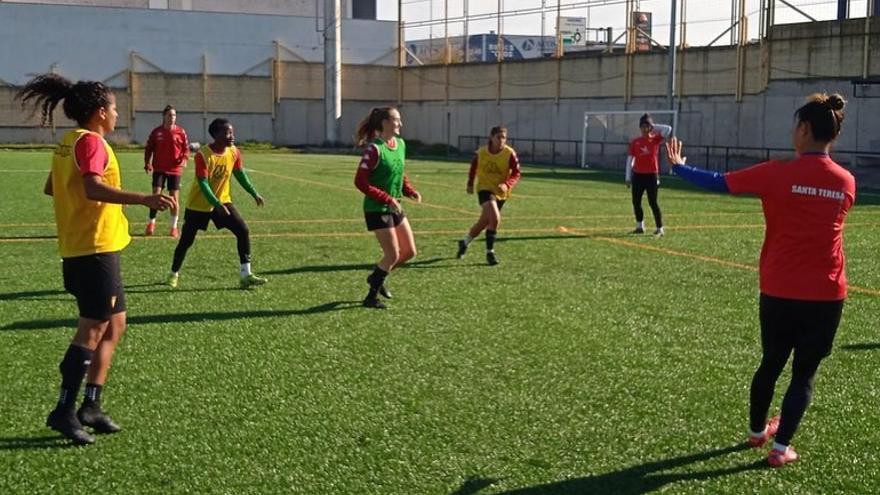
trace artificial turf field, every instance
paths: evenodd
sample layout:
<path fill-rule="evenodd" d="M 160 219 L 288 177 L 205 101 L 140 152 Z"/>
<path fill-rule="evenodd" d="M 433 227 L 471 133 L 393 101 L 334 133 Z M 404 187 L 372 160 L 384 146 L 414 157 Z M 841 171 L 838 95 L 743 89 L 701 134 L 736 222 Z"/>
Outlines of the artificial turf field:
<path fill-rule="evenodd" d="M 232 198 L 251 228 L 254 271 L 269 278 L 269 285 L 245 292 L 237 289 L 238 264 L 234 238 L 225 231 L 201 233 L 186 259 L 176 291 L 163 285 L 176 242 L 167 235 L 168 213 L 160 214 L 156 237 L 141 238 L 148 210 L 135 205 L 126 209 L 134 239 L 122 256 L 129 322 L 105 391 L 105 407 L 125 429 L 86 448 L 71 447 L 43 423 L 57 395 L 59 362 L 75 328 L 76 302 L 63 291 L 50 199 L 42 194 L 50 152 L 4 151 L 0 153 L 0 262 L 3 266 L 0 293 L 0 493 L 59 493 L 548 494 L 730 493 L 877 493 L 880 488 L 880 333 L 876 322 L 880 311 L 880 196 L 862 192 L 848 218 L 845 240 L 851 291 L 833 353 L 820 369 L 813 402 L 793 442 L 802 460 L 778 471 L 763 467 L 767 451 L 746 449 L 748 385 L 760 357 L 757 312 L 757 262 L 764 229 L 759 200 L 699 193 L 666 176 L 660 198 L 667 226 L 666 237 L 633 236 L 629 197 L 618 174 L 527 166 L 504 215 L 496 250 L 502 264 L 486 267 L 482 237 L 461 261 L 455 258 L 456 242 L 479 214 L 475 196 L 465 195 L 467 164 L 409 159 L 408 174 L 426 202 L 405 204 L 420 252 L 415 261 L 388 277 L 393 297 L 386 312 L 360 308 L 370 268 L 380 257 L 379 245 L 363 225 L 360 193 L 352 186 L 356 156 L 247 153 L 244 157 L 252 179 L 268 204 L 260 210 L 236 183 Z M 125 188 L 149 191 L 140 153 L 120 153 Z M 787 371 L 780 380 L 774 410 L 788 381 Z M 182 187 L 185 196 L 193 179 L 190 165 Z M 648 228 L 654 227 L 645 201 Z"/>

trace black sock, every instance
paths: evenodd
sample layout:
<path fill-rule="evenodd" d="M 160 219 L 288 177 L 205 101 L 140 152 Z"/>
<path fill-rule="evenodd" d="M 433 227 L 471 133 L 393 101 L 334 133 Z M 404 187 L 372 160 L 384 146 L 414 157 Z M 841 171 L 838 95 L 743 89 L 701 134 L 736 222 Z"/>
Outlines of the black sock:
<path fill-rule="evenodd" d="M 367 280 L 370 286 L 370 288 L 367 298 L 376 298 L 379 288 L 383 285 L 388 273 L 377 265 Z"/>
<path fill-rule="evenodd" d="M 86 385 L 84 397 L 84 404 L 95 403 L 99 403 L 101 399 L 102 392 L 103 386 L 98 384 L 91 383 L 87 383 Z"/>
<path fill-rule="evenodd" d="M 486 230 L 486 247 L 487 251 L 494 251 L 494 245 L 496 238 L 496 230 Z"/>
<path fill-rule="evenodd" d="M 155 219 L 157 216 L 157 210 L 153 209 L 150 209 L 149 212 L 149 218 L 151 219 Z"/>
<path fill-rule="evenodd" d="M 58 407 L 71 407 L 75 404 L 78 391 L 91 362 L 94 353 L 93 351 L 79 346 L 71 344 L 68 348 L 59 366 L 59 370 L 62 376 L 62 380 L 58 403 Z"/>

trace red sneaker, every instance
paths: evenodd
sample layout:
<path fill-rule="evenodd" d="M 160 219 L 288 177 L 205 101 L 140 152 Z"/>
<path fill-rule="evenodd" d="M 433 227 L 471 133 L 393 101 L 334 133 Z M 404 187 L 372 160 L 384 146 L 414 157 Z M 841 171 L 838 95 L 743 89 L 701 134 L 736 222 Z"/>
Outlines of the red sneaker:
<path fill-rule="evenodd" d="M 169 235 L 173 238 L 178 238 L 179 236 L 179 231 L 177 227 L 172 227 Z"/>
<path fill-rule="evenodd" d="M 145 236 L 152 236 L 155 230 L 155 223 L 153 222 L 148 222 L 146 226 L 145 232 Z"/>
<path fill-rule="evenodd" d="M 770 453 L 767 459 L 769 465 L 775 468 L 779 468 L 786 464 L 793 462 L 799 459 L 799 456 L 791 446 L 789 446 L 784 450 L 773 449 Z"/>
<path fill-rule="evenodd" d="M 753 448 L 759 448 L 766 444 L 777 433 L 780 420 L 780 416 L 773 416 L 767 423 L 765 431 L 763 435 L 757 437 L 749 434 L 748 443 Z"/>

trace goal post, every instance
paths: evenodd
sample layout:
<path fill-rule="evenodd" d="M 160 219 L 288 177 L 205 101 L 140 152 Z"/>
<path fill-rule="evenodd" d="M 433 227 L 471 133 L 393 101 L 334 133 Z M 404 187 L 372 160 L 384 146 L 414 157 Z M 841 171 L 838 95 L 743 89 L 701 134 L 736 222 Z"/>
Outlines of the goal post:
<path fill-rule="evenodd" d="M 583 130 L 580 163 L 580 168 L 590 168 L 590 163 L 591 149 L 599 148 L 598 157 L 592 162 L 608 167 L 613 167 L 616 160 L 625 161 L 625 149 L 631 140 L 639 134 L 639 118 L 646 113 L 650 114 L 655 124 L 663 124 L 672 126 L 672 136 L 676 133 L 678 121 L 678 110 L 598 110 L 584 112 Z"/>

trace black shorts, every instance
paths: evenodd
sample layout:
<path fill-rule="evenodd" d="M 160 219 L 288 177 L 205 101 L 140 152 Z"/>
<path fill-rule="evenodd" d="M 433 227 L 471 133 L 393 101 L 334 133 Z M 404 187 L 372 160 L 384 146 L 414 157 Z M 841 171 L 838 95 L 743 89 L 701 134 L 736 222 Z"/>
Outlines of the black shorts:
<path fill-rule="evenodd" d="M 659 174 L 653 173 L 639 173 L 633 172 L 631 178 L 633 190 L 639 190 L 643 191 L 650 190 L 655 190 L 659 187 L 660 181 Z"/>
<path fill-rule="evenodd" d="M 484 190 L 477 191 L 478 201 L 481 206 L 486 202 L 492 200 L 496 201 L 499 210 L 501 210 L 506 201 L 507 200 L 498 200 L 494 193 L 492 191 Z"/>
<path fill-rule="evenodd" d="M 383 229 L 394 228 L 400 225 L 406 217 L 404 212 L 390 212 L 386 213 L 378 212 L 365 212 L 364 215 L 368 232 Z"/>
<path fill-rule="evenodd" d="M 230 211 L 228 216 L 219 208 L 215 208 L 210 212 L 205 212 L 193 210 L 187 208 L 184 213 L 184 220 L 185 224 L 189 224 L 199 230 L 206 231 L 210 221 L 212 222 L 218 230 L 226 228 L 233 231 L 236 226 L 242 226 L 246 225 L 244 221 L 231 202 L 223 205 Z"/>
<path fill-rule="evenodd" d="M 841 317 L 844 304 L 844 300 L 834 301 L 809 301 L 788 299 L 771 296 L 761 293 L 759 306 L 762 346 L 765 354 L 774 355 L 780 354 L 785 355 L 793 350 L 804 358 L 820 360 L 830 354 Z"/>
<path fill-rule="evenodd" d="M 78 257 L 64 258 L 62 262 L 63 279 L 65 289 L 76 298 L 80 317 L 103 321 L 109 320 L 111 315 L 125 311 L 125 296 L 120 267 L 120 255 L 118 251 L 111 253 L 103 253 Z"/>
<path fill-rule="evenodd" d="M 153 172 L 152 181 L 152 186 L 155 188 L 164 188 L 170 191 L 175 191 L 180 189 L 181 175 L 174 175 L 161 172 Z"/>

